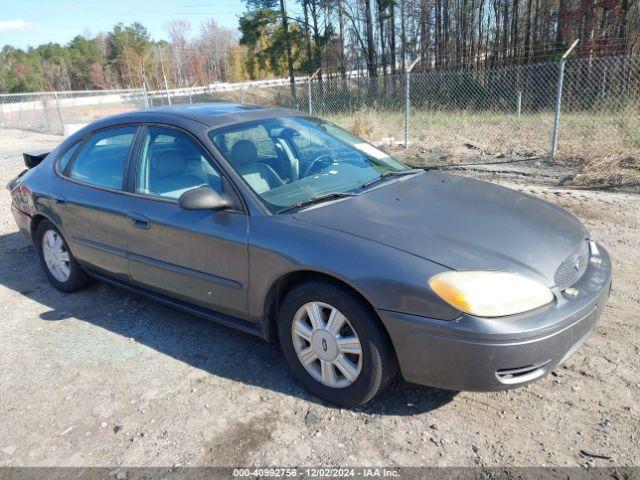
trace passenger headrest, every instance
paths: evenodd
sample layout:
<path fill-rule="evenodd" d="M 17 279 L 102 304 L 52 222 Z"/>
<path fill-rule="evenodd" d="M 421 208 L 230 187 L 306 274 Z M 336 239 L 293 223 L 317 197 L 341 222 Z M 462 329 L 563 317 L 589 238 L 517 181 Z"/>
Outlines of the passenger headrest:
<path fill-rule="evenodd" d="M 238 140 L 232 147 L 230 156 L 233 162 L 237 165 L 246 165 L 255 163 L 257 159 L 257 148 L 251 141 L 247 140 Z"/>

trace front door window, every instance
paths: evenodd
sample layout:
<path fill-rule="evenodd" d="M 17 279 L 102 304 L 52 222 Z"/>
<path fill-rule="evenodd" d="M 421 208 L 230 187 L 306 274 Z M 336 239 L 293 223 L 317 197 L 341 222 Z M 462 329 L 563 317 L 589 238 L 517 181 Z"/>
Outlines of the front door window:
<path fill-rule="evenodd" d="M 176 130 L 162 127 L 149 127 L 143 140 L 139 167 L 136 176 L 136 193 L 144 195 L 173 199 L 178 199 L 182 193 L 194 188 L 206 186 L 222 194 L 222 183 L 220 174 L 208 159 L 203 149 L 188 135 Z"/>

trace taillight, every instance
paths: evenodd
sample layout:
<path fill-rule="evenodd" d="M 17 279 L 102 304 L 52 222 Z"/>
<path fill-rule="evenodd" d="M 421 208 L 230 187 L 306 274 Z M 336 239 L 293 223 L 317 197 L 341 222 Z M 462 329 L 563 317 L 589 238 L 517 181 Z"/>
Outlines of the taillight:
<path fill-rule="evenodd" d="M 7 185 L 7 189 L 11 191 L 13 195 L 13 193 L 14 189 L 18 186 L 20 185 L 20 179 L 30 170 L 26 169 L 19 174 L 11 180 L 9 181 Z"/>

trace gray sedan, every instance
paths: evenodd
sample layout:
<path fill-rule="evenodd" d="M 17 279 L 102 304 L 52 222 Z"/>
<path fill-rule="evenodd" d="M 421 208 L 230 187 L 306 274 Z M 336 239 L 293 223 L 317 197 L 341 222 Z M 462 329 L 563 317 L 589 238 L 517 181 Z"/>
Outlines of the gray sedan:
<path fill-rule="evenodd" d="M 97 121 L 64 140 L 51 154 L 24 154 L 28 169 L 10 182 L 13 214 L 21 231 L 36 246 L 46 277 L 62 292 L 77 291 L 95 277 L 280 344 L 292 372 L 313 394 L 337 405 L 352 406 L 369 401 L 400 372 L 407 381 L 456 390 L 497 390 L 528 384 L 559 366 L 587 340 L 608 298 L 612 268 L 606 251 L 573 215 L 553 205 L 504 187 L 433 171 L 410 169 L 381 150 L 326 121 L 289 110 L 232 104 L 209 104 L 132 112 Z"/>

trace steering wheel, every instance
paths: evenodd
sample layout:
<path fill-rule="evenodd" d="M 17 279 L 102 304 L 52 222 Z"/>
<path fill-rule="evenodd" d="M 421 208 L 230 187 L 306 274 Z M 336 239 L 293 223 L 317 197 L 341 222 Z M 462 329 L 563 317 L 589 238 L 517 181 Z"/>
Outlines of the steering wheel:
<path fill-rule="evenodd" d="M 317 172 L 315 171 L 321 169 L 317 167 L 323 168 L 333 163 L 332 157 L 327 154 L 322 154 L 313 160 L 305 170 L 303 177 L 306 177 Z"/>

